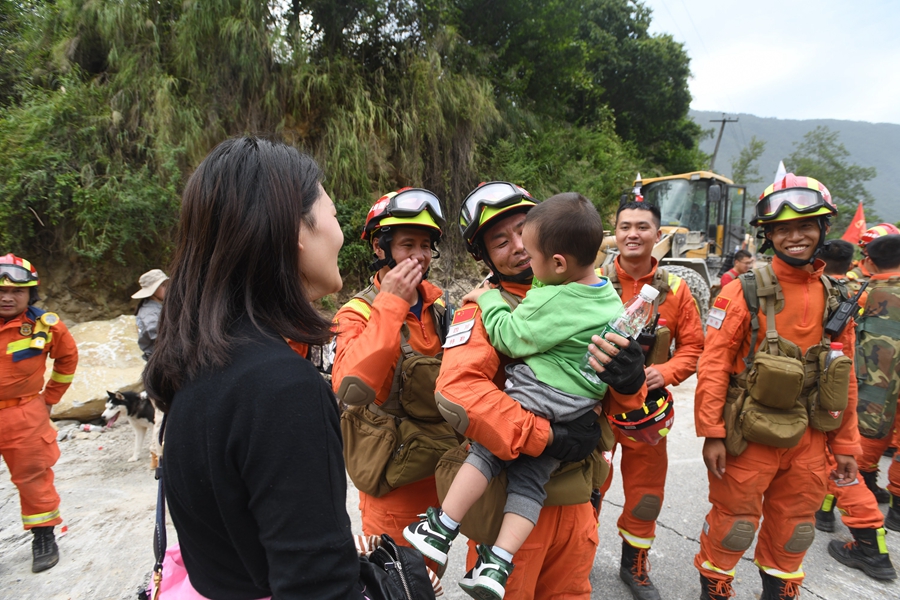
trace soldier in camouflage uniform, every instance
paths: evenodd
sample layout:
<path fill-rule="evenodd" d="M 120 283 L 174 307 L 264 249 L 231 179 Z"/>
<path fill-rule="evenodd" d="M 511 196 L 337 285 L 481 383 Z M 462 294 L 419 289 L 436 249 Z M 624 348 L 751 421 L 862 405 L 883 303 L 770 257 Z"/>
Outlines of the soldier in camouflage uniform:
<path fill-rule="evenodd" d="M 878 462 L 881 455 L 897 436 L 895 432 L 898 395 L 900 397 L 900 235 L 893 234 L 880 237 L 868 244 L 864 267 L 871 272 L 867 299 L 863 316 L 859 319 L 857 343 L 857 374 L 860 392 L 858 408 L 859 426 L 861 435 L 862 455 L 859 465 L 860 472 L 866 479 L 867 485 L 881 502 L 890 501 L 891 505 L 886 524 L 891 529 L 900 530 L 900 452 L 895 452 L 889 474 L 889 491 L 877 487 Z"/>
<path fill-rule="evenodd" d="M 854 540 L 846 545 L 838 541 L 832 541 L 829 545 L 829 553 L 841 563 L 860 569 L 875 579 L 890 580 L 897 576 L 885 547 L 883 555 L 878 547 L 879 538 L 883 539 L 885 519 L 873 494 L 865 485 L 858 485 L 864 481 L 862 473 L 849 485 L 838 485 L 832 480 L 828 480 L 828 493 L 815 516 L 815 528 L 825 532 L 834 532 L 836 519 L 833 511 L 837 506 L 843 522 L 854 535 Z M 842 240 L 832 240 L 825 245 L 819 255 L 826 263 L 825 273 L 837 281 L 846 282 L 846 274 L 854 253 L 854 245 Z M 829 451 L 828 460 L 832 469 L 837 466 Z M 864 312 L 865 300 L 860 300 L 860 318 Z M 865 464 L 863 455 L 856 455 L 859 465 Z M 859 418 L 864 420 L 865 409 L 859 408 Z M 857 364 L 864 360 L 862 354 L 857 354 Z M 876 542 L 871 546 L 866 546 L 867 539 Z M 867 367 L 859 366 L 860 373 Z M 863 402 L 861 392 L 859 403 Z M 868 553 L 863 548 L 870 548 Z"/>

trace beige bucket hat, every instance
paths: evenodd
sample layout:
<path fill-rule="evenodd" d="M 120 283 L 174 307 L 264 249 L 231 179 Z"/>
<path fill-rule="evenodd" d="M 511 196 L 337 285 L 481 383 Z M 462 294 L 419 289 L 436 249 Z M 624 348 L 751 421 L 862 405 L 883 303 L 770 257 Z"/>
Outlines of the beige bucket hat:
<path fill-rule="evenodd" d="M 160 269 L 153 269 L 143 274 L 139 280 L 140 290 L 131 296 L 134 299 L 141 299 L 150 297 L 154 294 L 161 284 L 167 280 L 168 276 Z"/>

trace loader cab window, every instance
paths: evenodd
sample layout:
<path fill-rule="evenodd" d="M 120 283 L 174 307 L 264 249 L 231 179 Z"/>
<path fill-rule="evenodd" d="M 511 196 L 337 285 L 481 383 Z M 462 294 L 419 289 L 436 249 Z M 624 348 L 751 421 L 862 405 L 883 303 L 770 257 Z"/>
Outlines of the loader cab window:
<path fill-rule="evenodd" d="M 685 227 L 691 231 L 705 231 L 707 223 L 706 204 L 708 181 L 691 181 L 684 179 L 674 179 L 655 182 L 643 186 L 642 191 L 645 201 L 658 206 L 661 212 L 661 225 L 666 226 L 674 226 Z"/>

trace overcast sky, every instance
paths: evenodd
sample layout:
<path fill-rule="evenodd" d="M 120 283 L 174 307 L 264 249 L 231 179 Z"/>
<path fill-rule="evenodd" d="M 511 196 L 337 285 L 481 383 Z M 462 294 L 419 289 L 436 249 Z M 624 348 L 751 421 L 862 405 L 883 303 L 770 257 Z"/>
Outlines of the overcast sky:
<path fill-rule="evenodd" d="M 691 59 L 693 108 L 789 119 L 827 118 L 900 124 L 900 0 L 643 0 L 653 11 L 651 33 L 670 33 L 676 41 L 683 42 Z"/>

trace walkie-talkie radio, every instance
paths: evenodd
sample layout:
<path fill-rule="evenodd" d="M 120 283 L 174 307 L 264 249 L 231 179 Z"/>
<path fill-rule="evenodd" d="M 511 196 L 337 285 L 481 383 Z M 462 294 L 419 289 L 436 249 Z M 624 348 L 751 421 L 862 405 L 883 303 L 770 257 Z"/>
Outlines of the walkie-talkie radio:
<path fill-rule="evenodd" d="M 850 299 L 842 301 L 827 322 L 823 331 L 833 339 L 840 335 L 847 324 L 851 316 L 858 311 L 858 302 L 869 282 L 864 281 L 856 295 Z"/>

